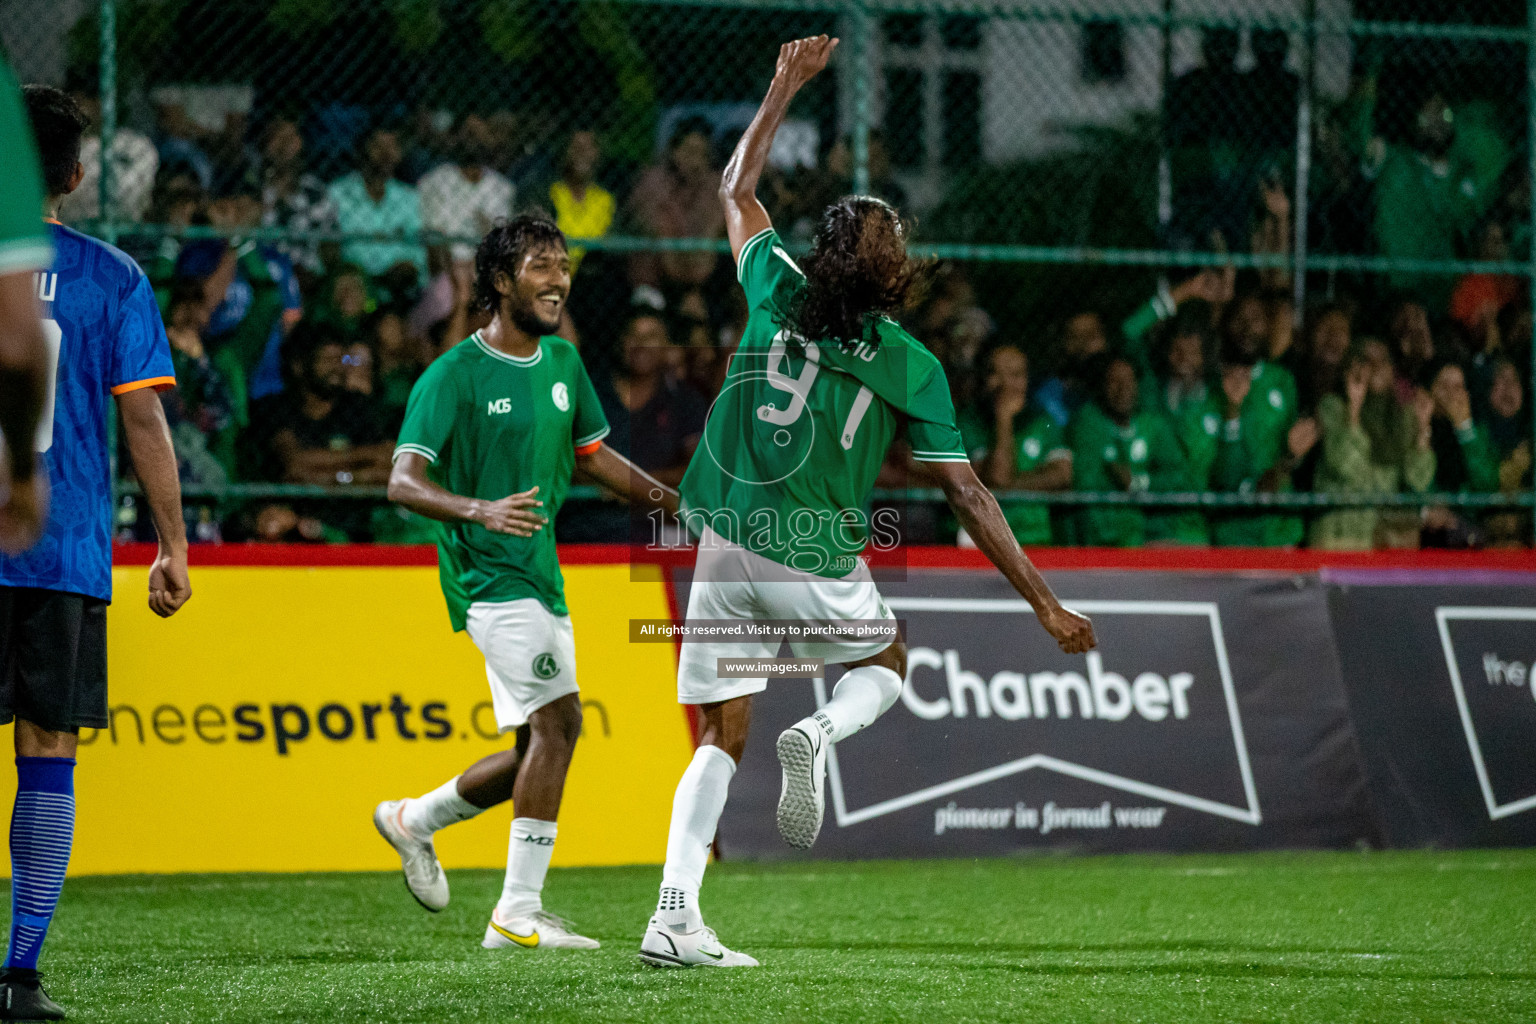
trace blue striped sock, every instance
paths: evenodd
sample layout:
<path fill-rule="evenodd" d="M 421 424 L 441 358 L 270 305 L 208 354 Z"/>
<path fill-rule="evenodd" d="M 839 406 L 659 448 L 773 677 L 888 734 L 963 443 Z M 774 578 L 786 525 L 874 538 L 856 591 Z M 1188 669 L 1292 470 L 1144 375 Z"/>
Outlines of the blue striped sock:
<path fill-rule="evenodd" d="M 12 921 L 6 967 L 36 969 L 41 948 L 61 892 L 71 851 L 74 827 L 73 758 L 16 757 L 18 787 L 11 824 L 10 839 L 12 874 Z"/>

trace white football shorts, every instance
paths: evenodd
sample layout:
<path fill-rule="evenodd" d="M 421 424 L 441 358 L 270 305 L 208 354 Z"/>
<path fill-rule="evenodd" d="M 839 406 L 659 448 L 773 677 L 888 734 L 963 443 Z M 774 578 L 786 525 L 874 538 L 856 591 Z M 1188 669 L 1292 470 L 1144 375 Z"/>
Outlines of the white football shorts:
<path fill-rule="evenodd" d="M 537 599 L 527 598 L 503 602 L 475 602 L 467 610 L 467 632 L 484 657 L 498 731 L 505 733 L 524 725 L 534 711 L 568 694 L 577 693 L 574 636 L 570 616 L 556 616 Z"/>
<path fill-rule="evenodd" d="M 895 618 L 878 592 L 867 565 L 861 558 L 858 567 L 840 580 L 795 571 L 722 538 L 706 529 L 701 539 L 688 601 L 685 622 L 704 620 L 760 621 L 769 619 L 815 621 L 891 620 Z M 719 679 L 717 668 L 718 659 L 767 659 L 777 656 L 782 639 L 773 637 L 758 641 L 694 642 L 686 640 L 680 646 L 678 696 L 680 704 L 710 704 L 766 689 L 767 677 Z M 842 664 L 866 659 L 891 646 L 891 639 L 881 637 L 866 643 L 821 640 L 789 642 L 795 658 L 822 658 L 829 664 Z"/>

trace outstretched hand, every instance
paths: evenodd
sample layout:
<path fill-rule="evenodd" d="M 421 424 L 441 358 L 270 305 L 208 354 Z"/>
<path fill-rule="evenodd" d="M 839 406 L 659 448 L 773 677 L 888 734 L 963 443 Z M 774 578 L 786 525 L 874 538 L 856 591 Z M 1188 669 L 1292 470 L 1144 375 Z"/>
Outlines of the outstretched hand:
<path fill-rule="evenodd" d="M 1097 643 L 1092 623 L 1088 617 L 1057 604 L 1051 609 L 1038 615 L 1041 624 L 1056 641 L 1064 652 L 1070 654 L 1083 653 L 1094 648 Z"/>
<path fill-rule="evenodd" d="M 825 68 L 839 42 L 837 38 L 824 35 L 800 39 L 782 45 L 777 62 L 775 78 L 794 90 L 798 90 Z"/>

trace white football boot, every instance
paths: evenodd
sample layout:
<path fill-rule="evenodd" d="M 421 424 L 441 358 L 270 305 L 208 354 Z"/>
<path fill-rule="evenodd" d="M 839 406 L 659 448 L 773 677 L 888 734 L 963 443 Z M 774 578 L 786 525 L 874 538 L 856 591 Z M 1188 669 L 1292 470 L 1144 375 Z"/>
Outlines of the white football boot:
<path fill-rule="evenodd" d="M 432 839 L 422 840 L 407 831 L 401 821 L 401 813 L 406 800 L 384 801 L 375 808 L 373 820 L 378 832 L 400 855 L 406 886 L 420 905 L 431 912 L 438 912 L 448 905 L 450 896 L 448 882 L 444 871 L 435 854 Z"/>
<path fill-rule="evenodd" d="M 501 922 L 494 911 L 481 945 L 488 949 L 517 948 L 532 950 L 573 949 L 595 950 L 601 947 L 598 941 L 576 933 L 571 923 L 542 910 Z"/>
<path fill-rule="evenodd" d="M 778 831 L 786 844 L 799 849 L 810 849 L 817 837 L 824 818 L 827 739 L 815 719 L 807 718 L 781 733 L 777 741 L 777 753 L 782 769 L 782 787 L 776 815 Z"/>
<path fill-rule="evenodd" d="M 728 949 L 719 942 L 713 929 L 706 926 L 691 932 L 676 931 L 653 916 L 650 920 L 640 948 L 639 957 L 646 964 L 659 967 L 759 967 L 759 962 L 749 955 Z"/>

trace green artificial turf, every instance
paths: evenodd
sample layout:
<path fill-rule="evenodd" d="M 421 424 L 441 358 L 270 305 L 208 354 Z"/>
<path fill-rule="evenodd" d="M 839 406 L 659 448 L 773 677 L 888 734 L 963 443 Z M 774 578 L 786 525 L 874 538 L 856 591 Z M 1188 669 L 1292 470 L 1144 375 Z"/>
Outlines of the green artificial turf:
<path fill-rule="evenodd" d="M 1303 854 L 713 866 L 706 881 L 703 908 L 725 943 L 759 957 L 760 969 L 668 971 L 642 967 L 634 955 L 659 883 L 659 868 L 555 870 L 546 886 L 546 904 L 604 942 L 599 953 L 488 952 L 477 945 L 501 880 L 492 872 L 450 872 L 454 903 L 438 916 L 419 910 L 396 875 L 233 875 L 98 877 L 69 880 L 42 962 L 50 989 L 76 1021 L 544 1021 L 1038 1021 L 1043 1022 L 1342 1021 L 1536 1021 L 1536 850 L 1453 853 Z"/>

